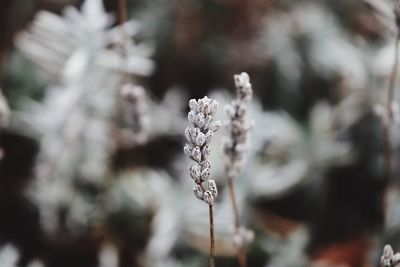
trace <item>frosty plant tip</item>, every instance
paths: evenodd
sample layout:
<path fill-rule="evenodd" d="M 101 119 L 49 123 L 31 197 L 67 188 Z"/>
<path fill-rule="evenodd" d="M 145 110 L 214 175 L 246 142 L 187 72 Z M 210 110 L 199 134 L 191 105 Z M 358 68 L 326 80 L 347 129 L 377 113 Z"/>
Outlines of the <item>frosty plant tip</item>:
<path fill-rule="evenodd" d="M 393 267 L 397 266 L 400 262 L 400 253 L 395 253 L 390 245 L 385 245 L 381 259 L 381 267 Z"/>
<path fill-rule="evenodd" d="M 214 180 L 209 180 L 211 164 L 209 160 L 210 150 L 210 142 L 213 135 L 219 128 L 221 124 L 220 120 L 215 122 L 213 117 L 217 110 L 218 106 L 218 102 L 207 97 L 198 100 L 192 99 L 189 102 L 190 110 L 188 114 L 188 117 L 191 127 L 187 127 L 185 131 L 185 135 L 188 142 L 184 147 L 184 153 L 194 162 L 189 165 L 189 174 L 196 184 L 193 190 L 196 197 L 210 205 L 214 205 L 214 200 L 218 195 L 216 184 Z"/>
<path fill-rule="evenodd" d="M 249 148 L 250 130 L 252 124 L 247 117 L 247 104 L 251 99 L 253 94 L 252 87 L 248 73 L 243 72 L 240 74 L 234 75 L 234 79 L 236 88 L 236 99 L 231 102 L 231 104 L 226 106 L 226 110 L 229 118 L 226 124 L 229 134 L 225 140 L 224 147 L 224 152 L 226 157 L 225 166 L 225 170 L 229 179 L 235 178 L 240 174 L 244 161 L 245 154 Z"/>
<path fill-rule="evenodd" d="M 234 222 L 235 230 L 233 239 L 233 243 L 238 249 L 238 259 L 241 267 L 247 267 L 247 262 L 246 249 L 252 241 L 255 233 L 241 226 L 239 215 L 238 201 L 237 200 L 234 179 L 237 178 L 242 170 L 246 153 L 249 149 L 250 137 L 250 131 L 252 124 L 248 118 L 247 113 L 248 113 L 247 106 L 248 102 L 252 99 L 253 92 L 248 73 L 243 72 L 240 74 L 234 75 L 234 79 L 236 90 L 236 98 L 230 104 L 225 107 L 229 118 L 226 123 L 228 134 L 224 141 L 225 167 L 225 171 L 228 177 L 228 184 L 234 217 Z"/>
<path fill-rule="evenodd" d="M 214 180 L 209 180 L 211 164 L 209 160 L 210 150 L 210 141 L 215 132 L 221 127 L 221 121 L 214 121 L 214 115 L 218 108 L 218 101 L 205 97 L 196 101 L 194 98 L 189 101 L 190 110 L 188 114 L 188 119 L 191 125 L 185 129 L 185 135 L 188 142 L 184 147 L 184 153 L 194 162 L 189 165 L 189 174 L 196 184 L 193 190 L 196 197 L 209 205 L 210 237 L 210 267 L 215 267 L 215 249 L 214 228 L 213 209 L 214 201 L 218 194 L 216 184 Z"/>

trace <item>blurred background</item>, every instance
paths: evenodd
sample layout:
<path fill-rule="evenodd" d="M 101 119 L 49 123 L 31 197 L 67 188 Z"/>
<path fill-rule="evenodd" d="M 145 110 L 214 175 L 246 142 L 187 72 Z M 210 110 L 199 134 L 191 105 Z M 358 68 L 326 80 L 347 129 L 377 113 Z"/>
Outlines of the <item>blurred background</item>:
<path fill-rule="evenodd" d="M 391 243 L 395 250 L 400 249 L 399 124 L 397 117 L 390 128 L 392 167 L 390 179 L 385 179 L 384 110 L 395 53 L 396 26 L 392 1 L 374 0 L 127 0 L 128 21 L 119 27 L 118 0 L 0 0 L 0 121 L 0 267 L 45 267 L 208 267 L 209 234 L 207 206 L 192 195 L 193 183 L 187 171 L 189 161 L 183 156 L 184 130 L 187 124 L 188 99 L 209 96 L 221 102 L 216 119 L 224 121 L 228 118 L 223 108 L 235 97 L 233 75 L 244 71 L 249 73 L 254 92 L 248 113 L 253 123 L 251 145 L 244 169 L 236 182 L 242 222 L 256 234 L 248 250 L 248 267 L 346 267 L 378 266 L 384 243 Z M 233 244 L 233 218 L 222 151 L 222 140 L 228 131 L 221 129 L 215 136 L 211 147 L 212 177 L 217 182 L 220 194 L 215 205 L 217 267 L 238 266 Z M 119 93 L 126 83 L 136 86 L 134 99 L 126 99 Z"/>

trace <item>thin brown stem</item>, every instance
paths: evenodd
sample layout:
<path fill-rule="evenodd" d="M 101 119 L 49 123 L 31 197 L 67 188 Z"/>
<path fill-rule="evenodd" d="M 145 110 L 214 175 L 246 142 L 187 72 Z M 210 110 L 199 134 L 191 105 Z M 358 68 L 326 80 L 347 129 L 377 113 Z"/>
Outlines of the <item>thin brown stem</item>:
<path fill-rule="evenodd" d="M 228 181 L 228 185 L 231 198 L 231 200 L 233 211 L 234 216 L 235 232 L 239 231 L 240 227 L 241 227 L 237 202 L 236 192 L 235 187 L 234 179 L 229 178 Z M 247 267 L 247 258 L 246 251 L 244 248 L 240 248 L 238 252 L 238 260 L 241 267 Z"/>
<path fill-rule="evenodd" d="M 234 216 L 234 220 L 235 228 L 239 228 L 240 226 L 240 222 L 238 208 L 236 195 L 235 184 L 233 179 L 229 178 L 228 181 L 228 185 L 231 199 L 233 211 Z"/>
<path fill-rule="evenodd" d="M 127 7 L 126 0 L 119 0 L 119 24 L 121 25 L 127 21 Z"/>
<path fill-rule="evenodd" d="M 215 267 L 215 243 L 214 230 L 214 226 L 213 209 L 213 205 L 209 205 L 209 210 L 210 228 L 210 267 Z"/>
<path fill-rule="evenodd" d="M 386 182 L 390 181 L 392 166 L 392 145 L 391 138 L 390 129 L 394 116 L 392 108 L 392 104 L 394 100 L 395 96 L 395 85 L 397 78 L 398 69 L 399 61 L 399 46 L 400 34 L 398 34 L 396 38 L 395 47 L 395 56 L 393 65 L 390 77 L 389 84 L 387 102 L 386 108 L 387 110 L 387 119 L 384 126 L 384 132 L 385 154 L 385 172 L 386 172 L 385 176 Z"/>

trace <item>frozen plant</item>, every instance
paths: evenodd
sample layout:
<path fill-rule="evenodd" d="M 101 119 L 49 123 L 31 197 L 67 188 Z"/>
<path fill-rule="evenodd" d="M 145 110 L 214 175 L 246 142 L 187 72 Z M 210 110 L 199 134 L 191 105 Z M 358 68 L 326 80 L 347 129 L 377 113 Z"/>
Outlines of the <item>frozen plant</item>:
<path fill-rule="evenodd" d="M 125 84 L 121 90 L 121 95 L 124 101 L 125 107 L 125 118 L 130 128 L 133 135 L 133 143 L 144 143 L 147 138 L 146 127 L 147 101 L 146 97 L 146 93 L 143 87 L 135 85 L 129 84 Z"/>
<path fill-rule="evenodd" d="M 252 232 L 242 227 L 239 218 L 239 214 L 236 196 L 234 180 L 239 176 L 243 166 L 246 153 L 249 148 L 249 144 L 251 124 L 247 115 L 248 111 L 247 104 L 252 98 L 253 93 L 249 75 L 244 72 L 240 74 L 234 75 L 234 79 L 236 88 L 236 99 L 231 102 L 226 108 L 229 118 L 227 122 L 227 128 L 229 132 L 224 144 L 224 152 L 226 159 L 225 164 L 225 168 L 228 178 L 228 182 L 232 204 L 234 216 L 235 231 L 234 236 L 234 245 L 238 247 L 239 252 L 238 256 L 240 264 L 242 267 L 246 266 L 246 256 L 245 249 L 251 242 L 254 236 Z"/>
<path fill-rule="evenodd" d="M 196 101 L 194 98 L 189 101 L 189 106 L 190 110 L 188 114 L 188 119 L 192 127 L 187 127 L 184 133 L 189 143 L 184 146 L 184 152 L 188 157 L 190 159 L 194 161 L 189 167 L 189 174 L 196 184 L 193 190 L 196 197 L 209 205 L 210 231 L 210 266 L 215 267 L 215 255 L 213 209 L 214 201 L 218 194 L 216 184 L 214 180 L 209 180 L 211 164 L 209 160 L 210 150 L 210 142 L 212 137 L 221 125 L 221 121 L 214 121 L 213 117 L 218 108 L 218 101 L 205 97 Z"/>
<path fill-rule="evenodd" d="M 400 253 L 394 253 L 394 252 L 391 246 L 387 244 L 384 248 L 382 257 L 381 258 L 381 267 L 394 267 L 398 264 L 400 263 Z"/>
<path fill-rule="evenodd" d="M 237 178 L 239 175 L 243 166 L 245 153 L 249 148 L 249 142 L 251 123 L 247 116 L 247 104 L 252 98 L 252 86 L 248 74 L 243 72 L 243 73 L 234 76 L 236 91 L 236 99 L 231 102 L 231 104 L 226 106 L 226 110 L 229 117 L 227 124 L 227 128 L 229 132 L 229 135 L 226 139 L 224 145 L 224 152 L 226 157 L 225 168 L 227 175 L 230 180 Z"/>

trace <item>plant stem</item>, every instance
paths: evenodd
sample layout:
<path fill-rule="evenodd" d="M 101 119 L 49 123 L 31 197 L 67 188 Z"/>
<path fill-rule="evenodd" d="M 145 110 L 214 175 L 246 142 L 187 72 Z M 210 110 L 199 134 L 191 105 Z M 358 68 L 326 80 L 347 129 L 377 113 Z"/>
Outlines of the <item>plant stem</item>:
<path fill-rule="evenodd" d="M 386 107 L 388 116 L 387 120 L 384 126 L 384 132 L 385 152 L 385 156 L 386 182 L 389 182 L 391 176 L 392 164 L 392 146 L 390 129 L 394 116 L 392 108 L 392 104 L 394 100 L 395 94 L 395 84 L 397 79 L 397 75 L 399 62 L 399 47 L 400 33 L 396 36 L 395 49 L 395 57 L 390 77 L 388 92 L 387 105 Z"/>
<path fill-rule="evenodd" d="M 213 205 L 209 205 L 209 210 L 210 228 L 210 267 L 215 267 L 215 243 L 214 230 L 214 226 L 213 209 Z"/>
<path fill-rule="evenodd" d="M 127 10 L 127 5 L 126 0 L 119 0 L 118 4 L 119 12 L 118 16 L 119 18 L 119 24 L 121 33 L 122 41 L 122 47 L 123 51 L 122 54 L 123 58 L 122 63 L 122 69 L 123 73 L 121 81 L 121 84 L 124 84 L 127 79 L 127 72 L 124 71 L 124 68 L 128 66 L 128 54 L 129 40 L 129 36 L 126 29 L 126 23 L 128 19 Z"/>
<path fill-rule="evenodd" d="M 235 232 L 236 232 L 240 229 L 241 225 L 240 224 L 239 213 L 238 209 L 236 193 L 234 179 L 229 177 L 228 181 L 228 185 L 230 194 L 234 217 Z M 247 261 L 246 252 L 244 248 L 240 248 L 238 252 L 238 260 L 241 267 L 247 267 Z"/>

